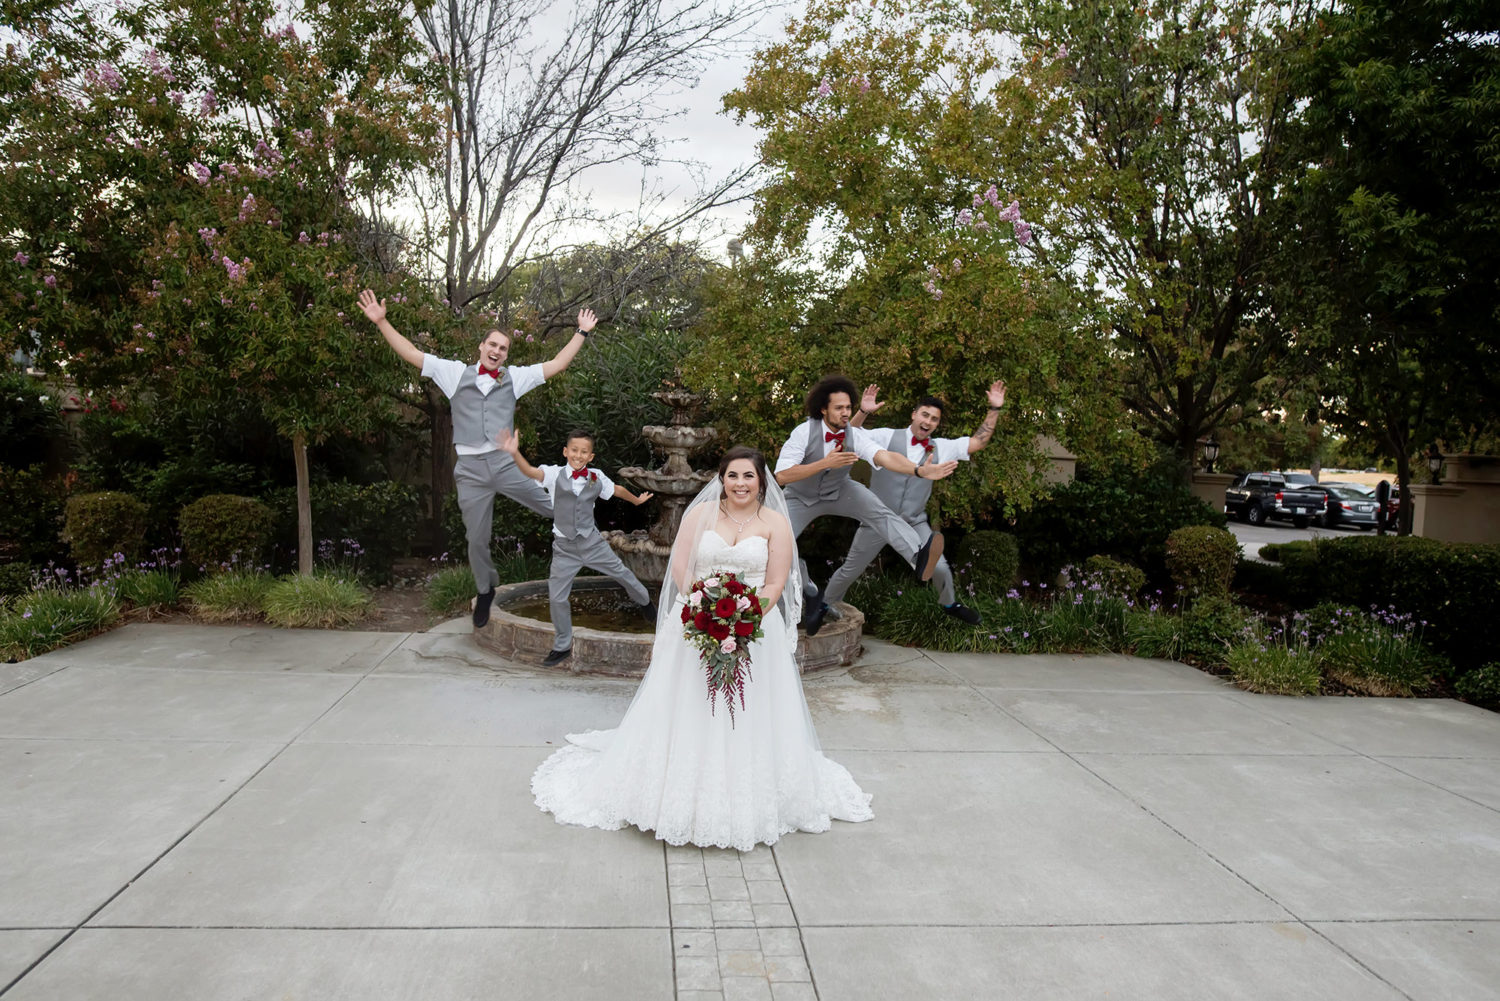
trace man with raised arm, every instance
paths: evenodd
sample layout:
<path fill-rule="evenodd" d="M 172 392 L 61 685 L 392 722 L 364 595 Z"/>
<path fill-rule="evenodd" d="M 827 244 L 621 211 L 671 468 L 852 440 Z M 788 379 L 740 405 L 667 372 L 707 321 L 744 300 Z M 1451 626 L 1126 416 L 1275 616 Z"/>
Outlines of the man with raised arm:
<path fill-rule="evenodd" d="M 915 463 L 902 452 L 893 451 L 859 428 L 849 426 L 856 390 L 853 381 L 836 375 L 823 378 L 807 394 L 804 405 L 808 419 L 794 430 L 782 447 L 774 470 L 777 481 L 784 488 L 794 535 L 799 535 L 816 517 L 831 515 L 856 519 L 897 551 L 913 567 L 921 581 L 930 580 L 942 553 L 943 539 L 939 533 L 920 534 L 877 498 L 868 488 L 850 478 L 852 464 L 861 460 L 900 476 L 930 480 L 945 478 L 957 468 L 957 461 Z M 800 570 L 808 596 L 802 622 L 809 636 L 817 634 L 829 610 L 820 591 L 813 587 L 804 562 Z"/>
<path fill-rule="evenodd" d="M 386 302 L 367 289 L 360 294 L 359 306 L 398 355 L 435 383 L 450 400 L 456 464 L 454 470 L 455 490 L 466 533 L 468 559 L 475 581 L 477 596 L 472 617 L 476 629 L 487 624 L 498 578 L 490 552 L 494 496 L 503 495 L 550 519 L 552 515 L 551 497 L 541 484 L 521 474 L 509 453 L 497 447 L 496 434 L 513 429 L 516 400 L 567 368 L 598 321 L 589 308 L 578 312 L 576 333 L 550 361 L 526 366 L 504 366 L 510 347 L 510 337 L 498 329 L 489 330 L 477 346 L 477 360 L 471 364 L 432 356 L 417 348 L 387 320 Z"/>
<path fill-rule="evenodd" d="M 987 392 L 988 412 L 977 429 L 969 436 L 957 438 L 933 438 L 946 410 L 946 403 L 934 395 L 921 399 L 911 413 L 910 425 L 898 428 L 866 430 L 878 442 L 921 465 L 966 460 L 986 446 L 994 435 L 998 414 L 1005 401 L 1005 384 L 998 380 L 992 383 Z M 926 510 L 931 491 L 931 481 L 895 475 L 881 468 L 872 472 L 870 490 L 921 535 L 931 531 Z M 847 556 L 828 582 L 823 599 L 831 605 L 843 599 L 849 588 L 886 544 L 879 534 L 861 524 Z M 946 560 L 939 560 L 932 577 L 943 611 L 974 626 L 981 623 L 978 613 L 957 601 L 951 568 Z M 885 405 L 878 400 L 878 386 L 870 385 L 862 396 L 860 408 L 849 424 L 863 429 L 864 420 Z"/>

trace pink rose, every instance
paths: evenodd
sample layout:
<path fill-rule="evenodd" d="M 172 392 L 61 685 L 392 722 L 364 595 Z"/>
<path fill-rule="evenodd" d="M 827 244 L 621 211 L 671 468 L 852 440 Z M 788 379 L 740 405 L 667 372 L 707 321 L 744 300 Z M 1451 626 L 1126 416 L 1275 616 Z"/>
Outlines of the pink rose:
<path fill-rule="evenodd" d="M 721 651 L 727 654 L 734 653 L 737 647 L 735 638 L 731 637 L 723 640 L 719 645 Z"/>

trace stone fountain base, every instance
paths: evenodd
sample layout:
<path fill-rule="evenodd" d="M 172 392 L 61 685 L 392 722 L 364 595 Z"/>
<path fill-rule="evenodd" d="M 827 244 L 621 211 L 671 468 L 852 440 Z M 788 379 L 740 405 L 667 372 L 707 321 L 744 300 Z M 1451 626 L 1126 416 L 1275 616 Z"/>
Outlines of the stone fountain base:
<path fill-rule="evenodd" d="M 538 665 L 552 648 L 554 634 L 550 623 L 508 612 L 507 605 L 547 595 L 548 583 L 543 579 L 502 586 L 497 589 L 489 623 L 474 632 L 477 643 L 484 649 L 506 659 Z M 649 664 L 654 638 L 653 633 L 619 633 L 574 626 L 573 656 L 551 669 L 564 673 L 642 677 Z M 859 654 L 864 615 L 849 604 L 839 603 L 842 619 L 828 621 L 815 637 L 799 636 L 797 662 L 803 673 L 824 668 L 850 665 Z M 609 579 L 586 577 L 575 580 L 574 593 L 617 589 Z"/>

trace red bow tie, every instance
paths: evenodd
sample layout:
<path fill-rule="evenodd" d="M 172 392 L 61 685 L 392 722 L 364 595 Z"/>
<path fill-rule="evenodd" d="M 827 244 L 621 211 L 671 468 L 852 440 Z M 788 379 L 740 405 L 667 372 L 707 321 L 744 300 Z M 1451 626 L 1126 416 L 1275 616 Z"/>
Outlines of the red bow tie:
<path fill-rule="evenodd" d="M 911 440 L 912 446 L 921 445 L 928 451 L 932 450 L 933 446 L 930 442 L 929 438 L 920 438 L 914 435 Z"/>
<path fill-rule="evenodd" d="M 482 365 L 478 366 L 478 375 L 487 375 L 498 381 L 501 375 L 501 371 L 498 369 L 490 369 Z"/>
<path fill-rule="evenodd" d="M 571 475 L 573 479 L 579 479 L 589 475 L 589 470 L 586 468 L 571 471 Z"/>
<path fill-rule="evenodd" d="M 825 432 L 825 442 L 837 441 L 841 446 L 845 438 L 845 432 L 841 431 L 839 432 Z"/>

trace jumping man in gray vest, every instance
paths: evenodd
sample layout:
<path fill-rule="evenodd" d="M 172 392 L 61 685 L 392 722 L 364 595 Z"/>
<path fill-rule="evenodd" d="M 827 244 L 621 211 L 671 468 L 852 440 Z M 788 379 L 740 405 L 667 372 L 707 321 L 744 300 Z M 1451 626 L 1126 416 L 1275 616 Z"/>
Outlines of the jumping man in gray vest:
<path fill-rule="evenodd" d="M 865 429 L 890 450 L 904 454 L 918 464 L 965 460 L 985 447 L 993 436 L 999 411 L 1005 401 L 1005 384 L 998 380 L 990 385 L 987 395 L 989 409 L 979 428 L 969 436 L 957 438 L 933 438 L 947 406 L 940 398 L 931 395 L 921 400 L 911 413 L 911 424 L 897 429 Z M 880 468 L 872 472 L 870 487 L 877 497 L 922 535 L 930 530 L 926 508 L 931 492 L 931 482 L 895 475 Z M 850 586 L 886 545 L 879 534 L 862 525 L 856 534 L 848 554 L 828 582 L 823 599 L 830 605 L 842 600 Z M 981 622 L 978 613 L 957 601 L 952 572 L 946 560 L 940 560 L 932 576 L 944 611 L 974 626 Z M 850 422 L 850 427 L 862 427 L 867 416 L 881 409 L 877 385 L 866 388 L 858 411 Z"/>
<path fill-rule="evenodd" d="M 638 496 L 622 486 L 614 484 L 604 472 L 588 467 L 594 456 L 594 437 L 587 431 L 571 431 L 563 451 L 567 465 L 532 466 L 519 451 L 519 435 L 508 431 L 500 431 L 496 442 L 514 461 L 517 469 L 549 493 L 553 507 L 553 554 L 549 579 L 549 604 L 556 635 L 552 651 L 544 658 L 544 665 L 557 664 L 571 655 L 572 635 L 569 597 L 575 576 L 586 567 L 600 571 L 621 585 L 652 622 L 657 614 L 647 590 L 600 535 L 594 519 L 594 503 L 601 497 L 619 497 L 639 506 L 654 495 L 648 491 Z"/>
<path fill-rule="evenodd" d="M 401 335 L 386 319 L 386 303 L 367 288 L 359 297 L 360 307 L 399 356 L 435 382 L 451 402 L 454 447 L 458 457 L 454 469 L 455 490 L 466 533 L 468 557 L 478 595 L 472 616 L 475 629 L 487 624 L 498 578 L 490 552 L 494 496 L 500 494 L 550 518 L 552 514 L 551 498 L 537 482 L 521 474 L 509 454 L 498 448 L 495 435 L 513 428 L 516 400 L 567 368 L 598 321 L 591 309 L 579 311 L 577 332 L 549 362 L 527 366 L 503 366 L 510 347 L 510 338 L 500 330 L 489 330 L 478 346 L 478 358 L 474 365 L 426 354 Z"/>
<path fill-rule="evenodd" d="M 849 427 L 856 389 L 852 381 L 842 376 L 828 376 L 818 382 L 807 394 L 804 407 L 809 419 L 793 431 L 780 450 L 775 469 L 776 480 L 784 488 L 794 535 L 799 535 L 817 516 L 832 515 L 856 519 L 913 565 L 920 580 L 930 580 L 941 557 L 943 541 L 940 533 L 919 534 L 867 488 L 850 477 L 851 466 L 861 459 L 880 469 L 908 477 L 935 480 L 948 476 L 957 468 L 957 461 L 915 463 L 902 451 L 893 451 L 861 429 Z M 809 635 L 816 634 L 829 610 L 820 593 L 809 591 L 802 622 Z M 810 582 L 804 562 L 801 568 L 804 582 Z"/>

